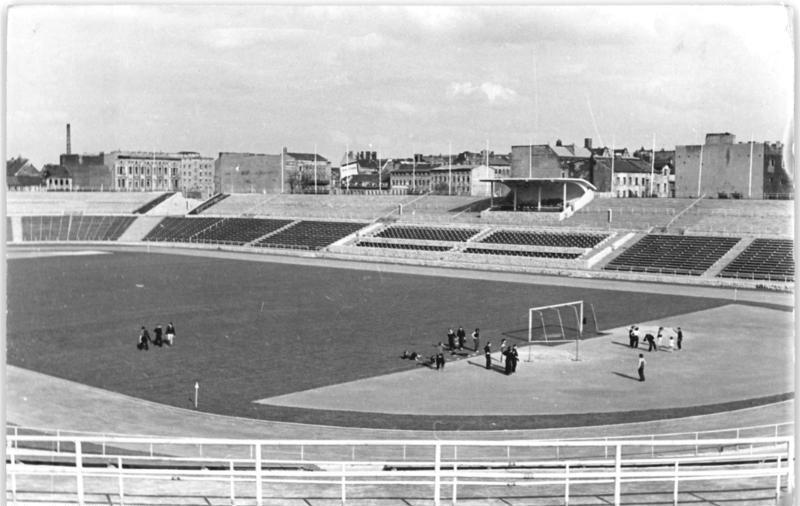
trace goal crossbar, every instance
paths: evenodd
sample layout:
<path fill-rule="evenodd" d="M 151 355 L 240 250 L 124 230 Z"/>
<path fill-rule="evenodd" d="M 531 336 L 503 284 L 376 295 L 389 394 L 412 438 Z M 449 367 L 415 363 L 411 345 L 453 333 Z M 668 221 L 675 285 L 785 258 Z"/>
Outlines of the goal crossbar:
<path fill-rule="evenodd" d="M 582 337 L 583 333 L 583 323 L 584 319 L 583 300 L 575 301 L 529 308 L 528 335 L 528 340 L 529 344 L 533 342 L 534 314 L 537 313 L 542 323 L 542 328 L 545 335 L 545 340 L 551 342 L 547 335 L 546 324 L 544 318 L 544 312 L 548 310 L 555 310 L 561 330 L 560 342 L 567 340 L 563 328 L 563 322 L 560 309 L 571 307 L 577 323 L 577 335 L 576 339 Z"/>

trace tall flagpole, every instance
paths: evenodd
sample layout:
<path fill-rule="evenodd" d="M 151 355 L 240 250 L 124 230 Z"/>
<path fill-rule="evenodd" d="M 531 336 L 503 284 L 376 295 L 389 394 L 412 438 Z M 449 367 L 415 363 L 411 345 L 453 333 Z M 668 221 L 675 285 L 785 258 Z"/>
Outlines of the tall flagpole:
<path fill-rule="evenodd" d="M 532 178 L 532 158 L 533 150 L 532 139 L 529 139 L 529 178 Z"/>
<path fill-rule="evenodd" d="M 749 165 L 748 191 L 748 199 L 752 197 L 752 176 L 753 160 L 754 140 L 752 132 L 751 134 L 750 148 Z"/>
<path fill-rule="evenodd" d="M 416 191 L 415 177 L 416 163 L 416 156 L 415 151 L 413 145 L 412 147 L 412 191 Z"/>
<path fill-rule="evenodd" d="M 316 196 L 318 190 L 317 189 L 317 146 L 315 143 L 314 150 L 314 184 L 315 194 Z"/>
<path fill-rule="evenodd" d="M 701 193 L 702 170 L 703 164 L 703 156 L 704 144 L 701 144 L 700 147 L 699 165 L 698 178 L 697 193 L 697 197 L 700 197 Z"/>
<path fill-rule="evenodd" d="M 616 136 L 612 135 L 612 140 L 611 163 L 611 186 L 610 184 L 612 196 L 613 198 L 615 195 L 614 189 L 615 181 L 615 158 L 614 154 L 615 148 L 615 137 Z"/>
<path fill-rule="evenodd" d="M 449 143 L 448 172 L 448 195 L 452 195 L 452 143 Z"/>
<path fill-rule="evenodd" d="M 653 135 L 652 153 L 651 158 L 651 172 L 650 185 L 650 189 L 649 193 L 652 198 L 653 192 L 654 167 L 655 161 L 655 132 Z"/>
<path fill-rule="evenodd" d="M 284 193 L 284 150 L 282 147 L 281 156 L 281 189 L 280 194 Z"/>

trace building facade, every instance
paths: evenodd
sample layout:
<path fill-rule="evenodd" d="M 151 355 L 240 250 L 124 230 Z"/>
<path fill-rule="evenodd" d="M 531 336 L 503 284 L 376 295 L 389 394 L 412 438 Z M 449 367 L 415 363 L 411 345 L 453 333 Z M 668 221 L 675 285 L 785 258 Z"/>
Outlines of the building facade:
<path fill-rule="evenodd" d="M 73 180 L 73 189 L 83 191 L 112 191 L 116 189 L 113 171 L 114 159 L 113 154 L 106 154 L 102 152 L 95 154 L 76 154 L 68 153 L 60 155 L 59 165 L 66 168 L 69 172 Z"/>
<path fill-rule="evenodd" d="M 283 158 L 285 177 L 289 177 L 289 193 L 320 193 L 325 194 L 330 193 L 331 183 L 331 161 L 316 153 L 308 153 L 290 152 L 284 146 L 283 151 Z"/>
<path fill-rule="evenodd" d="M 182 192 L 185 197 L 193 198 L 206 199 L 211 197 L 214 193 L 214 178 L 215 162 L 213 158 L 209 157 L 203 157 L 199 153 L 183 151 L 178 153 L 181 159 L 180 168 L 178 174 L 178 190 Z"/>
<path fill-rule="evenodd" d="M 73 177 L 68 169 L 64 166 L 52 164 L 46 164 L 42 170 L 42 178 L 46 191 L 72 191 L 74 188 Z"/>
<path fill-rule="evenodd" d="M 182 161 L 181 156 L 177 154 L 149 152 L 121 151 L 109 153 L 109 159 L 113 161 L 114 189 L 118 191 L 178 191 L 181 165 Z"/>
<path fill-rule="evenodd" d="M 289 188 L 289 180 L 282 172 L 282 154 L 241 153 L 233 152 L 220 152 L 219 157 L 215 160 L 214 179 L 214 187 L 216 192 L 223 193 L 281 193 L 283 188 Z"/>
<path fill-rule="evenodd" d="M 786 170 L 783 153 L 784 148 L 781 143 L 750 142 L 737 143 L 734 134 L 726 133 L 707 133 L 704 145 L 676 145 L 675 156 L 675 197 L 697 197 L 704 195 L 709 198 L 750 198 L 757 199 L 793 197 L 792 177 Z"/>

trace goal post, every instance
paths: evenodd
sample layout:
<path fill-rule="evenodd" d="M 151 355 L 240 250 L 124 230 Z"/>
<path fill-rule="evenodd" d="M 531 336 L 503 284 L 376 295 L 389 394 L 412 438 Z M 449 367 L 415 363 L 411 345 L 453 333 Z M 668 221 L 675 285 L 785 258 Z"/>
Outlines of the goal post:
<path fill-rule="evenodd" d="M 584 311 L 583 300 L 529 308 L 528 321 L 528 341 L 531 345 L 535 340 L 550 343 L 569 341 L 582 338 L 583 333 Z"/>
<path fill-rule="evenodd" d="M 571 341 L 575 341 L 575 361 L 579 361 L 579 343 L 583 336 L 584 324 L 584 307 L 583 300 L 529 308 L 528 319 L 528 361 L 531 360 L 531 350 L 535 341 L 551 344 L 563 343 Z"/>

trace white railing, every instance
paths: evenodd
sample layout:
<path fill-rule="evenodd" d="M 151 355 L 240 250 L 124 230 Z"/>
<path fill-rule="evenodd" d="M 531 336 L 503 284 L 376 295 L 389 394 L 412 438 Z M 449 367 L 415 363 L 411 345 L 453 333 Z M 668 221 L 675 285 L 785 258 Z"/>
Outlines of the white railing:
<path fill-rule="evenodd" d="M 740 487 L 743 479 L 761 488 L 774 487 L 775 496 L 794 491 L 794 438 L 790 436 L 732 439 L 542 441 L 528 440 L 487 441 L 401 440 L 240 440 L 195 438 L 96 437 L 9 435 L 7 439 L 7 482 L 11 505 L 18 500 L 17 480 L 25 479 L 27 492 L 39 482 L 46 493 L 73 494 L 78 504 L 86 504 L 86 489 L 118 497 L 122 505 L 128 492 L 145 489 L 178 496 L 196 494 L 199 487 L 207 493 L 229 495 L 230 504 L 253 499 L 256 504 L 264 505 L 264 487 L 278 487 L 279 493 L 303 498 L 303 493 L 342 502 L 380 491 L 396 498 L 425 497 L 438 506 L 445 497 L 455 505 L 459 497 L 508 497 L 509 491 L 526 489 L 541 494 L 563 493 L 564 503 L 569 504 L 571 487 L 591 485 L 597 494 L 614 495 L 614 504 L 620 505 L 624 486 L 643 483 L 671 485 L 673 501 L 677 505 L 679 490 L 688 482 L 707 482 L 717 490 Z M 198 449 L 206 448 L 207 455 L 192 456 Z M 64 485 L 64 490 L 53 491 L 55 484 Z M 60 451 L 48 450 L 56 443 Z"/>

